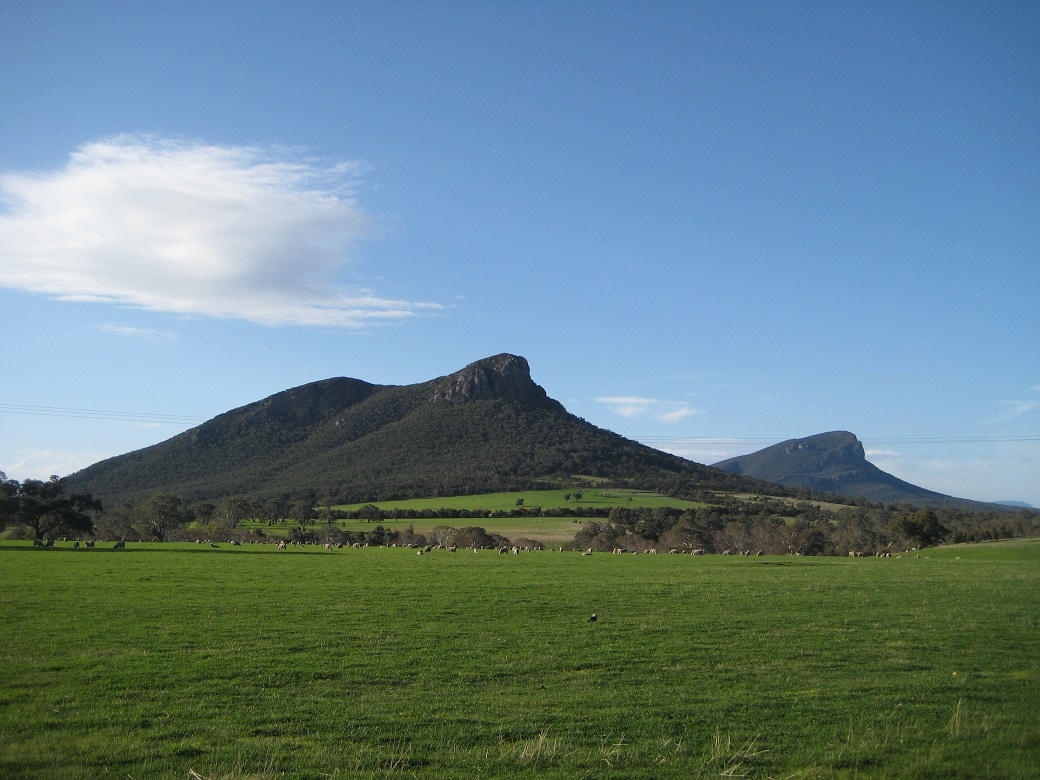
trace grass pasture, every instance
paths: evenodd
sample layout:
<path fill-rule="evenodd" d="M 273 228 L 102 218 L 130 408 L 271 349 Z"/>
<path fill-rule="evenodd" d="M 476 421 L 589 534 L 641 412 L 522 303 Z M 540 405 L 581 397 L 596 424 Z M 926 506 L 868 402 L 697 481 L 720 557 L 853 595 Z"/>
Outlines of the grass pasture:
<path fill-rule="evenodd" d="M 509 512 L 519 507 L 548 509 L 568 508 L 579 514 L 583 510 L 619 507 L 643 508 L 666 507 L 702 507 L 706 504 L 668 497 L 651 491 L 624 489 L 584 488 L 580 502 L 574 496 L 576 489 L 538 490 L 370 502 L 387 513 L 396 510 L 435 510 L 447 508 L 462 510 L 485 510 L 489 512 Z M 550 546 L 559 546 L 573 540 L 575 535 L 589 518 L 580 514 L 575 517 L 508 517 L 448 518 L 385 518 L 375 522 L 360 520 L 337 520 L 334 524 L 337 528 L 354 532 L 371 532 L 377 525 L 398 530 L 411 527 L 417 532 L 426 534 L 439 526 L 465 527 L 478 526 L 511 539 L 529 538 Z M 291 526 L 282 524 L 271 527 L 262 521 L 248 520 L 240 523 L 239 528 L 258 529 L 271 536 L 286 536 Z M 335 509 L 356 511 L 368 503 L 336 505 Z"/>
<path fill-rule="evenodd" d="M 651 507 L 703 507 L 705 504 L 665 496 L 651 491 L 624 489 L 585 488 L 581 490 L 552 489 L 481 494 L 371 502 L 375 506 L 388 511 L 396 509 L 410 509 L 417 510 L 446 508 L 473 510 L 509 511 L 518 507 L 517 501 L 522 500 L 525 508 L 540 507 L 548 509 L 569 508 L 578 512 L 584 509 L 594 508 L 631 507 L 636 508 Z M 346 510 L 356 510 L 367 504 L 351 504 L 334 507 Z M 583 497 L 579 500 L 575 498 L 575 494 L 580 492 Z"/>
<path fill-rule="evenodd" d="M 1040 541 L 928 551 L 920 558 L 866 559 L 526 553 L 520 556 L 438 551 L 421 557 L 406 549 L 321 550 L 133 543 L 126 549 L 33 549 L 28 543 L 0 541 L 0 778 L 96 778 L 523 778 L 1034 778 L 1040 758 Z"/>

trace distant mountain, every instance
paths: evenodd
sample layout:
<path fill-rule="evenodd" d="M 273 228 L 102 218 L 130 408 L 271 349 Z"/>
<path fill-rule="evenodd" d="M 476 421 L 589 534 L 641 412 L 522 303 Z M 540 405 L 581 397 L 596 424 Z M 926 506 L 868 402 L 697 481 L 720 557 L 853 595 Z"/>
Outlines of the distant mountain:
<path fill-rule="evenodd" d="M 994 502 L 1002 506 L 1006 506 L 1016 508 L 1034 509 L 1037 508 L 1027 502 L 1015 501 L 998 501 Z"/>
<path fill-rule="evenodd" d="M 734 474 L 748 476 L 782 485 L 802 487 L 847 497 L 862 498 L 875 503 L 905 503 L 923 507 L 977 510 L 1000 508 L 1000 505 L 978 502 L 937 493 L 904 481 L 880 469 L 866 460 L 863 445 L 854 434 L 844 431 L 833 431 L 804 438 L 788 440 L 748 455 L 735 457 L 716 463 L 714 467 Z"/>
<path fill-rule="evenodd" d="M 194 500 L 213 500 L 227 496 L 307 496 L 347 502 L 526 489 L 545 479 L 587 475 L 659 485 L 678 479 L 702 488 L 783 492 L 781 488 L 766 486 L 664 453 L 597 427 L 573 415 L 532 381 L 526 359 L 503 353 L 472 364 L 455 373 L 415 385 L 385 386 L 348 378 L 327 379 L 290 389 L 224 414 L 157 445 L 102 461 L 68 477 L 69 489 L 89 492 L 106 502 L 140 499 L 160 489 Z"/>

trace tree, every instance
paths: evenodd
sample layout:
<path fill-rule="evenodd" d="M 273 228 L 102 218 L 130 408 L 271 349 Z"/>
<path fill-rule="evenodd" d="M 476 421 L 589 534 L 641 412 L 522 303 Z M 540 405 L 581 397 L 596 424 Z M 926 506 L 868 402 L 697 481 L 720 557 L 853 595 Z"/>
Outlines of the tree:
<path fill-rule="evenodd" d="M 301 527 L 305 527 L 313 522 L 318 518 L 318 514 L 312 502 L 303 498 L 294 502 L 291 506 L 289 512 L 289 517 Z"/>
<path fill-rule="evenodd" d="M 176 528 L 186 525 L 191 519 L 191 515 L 185 510 L 183 501 L 180 497 L 164 492 L 160 492 L 152 495 L 136 506 L 134 512 L 135 519 L 140 527 L 150 536 L 159 541 L 165 541 L 168 534 Z"/>
<path fill-rule="evenodd" d="M 212 517 L 232 529 L 236 528 L 241 521 L 247 518 L 252 511 L 253 507 L 247 499 L 240 497 L 222 498 L 217 504 L 213 513 Z"/>
<path fill-rule="evenodd" d="M 258 508 L 259 515 L 261 520 L 267 523 L 268 526 L 272 526 L 281 521 L 287 516 L 290 508 L 288 502 L 283 498 L 278 497 L 269 499 Z"/>
<path fill-rule="evenodd" d="M 934 546 L 943 542 L 949 533 L 949 529 L 942 525 L 934 511 L 930 509 L 925 509 L 893 521 L 891 530 L 920 547 Z"/>
<path fill-rule="evenodd" d="M 16 481 L 4 479 L 0 500 L 8 522 L 24 525 L 31 529 L 36 539 L 52 537 L 60 533 L 82 533 L 89 534 L 93 532 L 93 514 L 102 511 L 101 502 L 86 493 L 64 496 L 65 480 L 53 475 L 48 482 L 30 479 L 24 481 L 19 485 Z"/>
<path fill-rule="evenodd" d="M 17 504 L 16 497 L 20 486 L 17 481 L 8 479 L 5 473 L 0 470 L 0 531 L 4 530 L 9 522 L 13 522 Z"/>

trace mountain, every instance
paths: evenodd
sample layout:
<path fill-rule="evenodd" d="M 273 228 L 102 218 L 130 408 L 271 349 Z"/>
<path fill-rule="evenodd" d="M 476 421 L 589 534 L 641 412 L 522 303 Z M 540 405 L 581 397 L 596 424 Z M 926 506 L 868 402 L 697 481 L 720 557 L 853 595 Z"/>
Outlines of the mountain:
<path fill-rule="evenodd" d="M 69 490 L 90 492 L 104 502 L 135 501 L 161 489 L 192 500 L 213 500 L 227 496 L 305 496 L 349 502 L 525 489 L 544 479 L 586 475 L 658 484 L 677 479 L 710 489 L 755 489 L 763 486 L 642 445 L 597 427 L 573 415 L 532 381 L 526 359 L 503 353 L 471 364 L 458 372 L 419 384 L 400 386 L 370 384 L 358 379 L 334 378 L 303 385 L 228 412 L 157 445 L 102 461 L 68 477 Z"/>
<path fill-rule="evenodd" d="M 748 455 L 735 457 L 716 463 L 714 467 L 733 474 L 749 476 L 782 485 L 802 487 L 846 497 L 863 498 L 876 503 L 905 503 L 923 507 L 976 510 L 1002 508 L 997 505 L 948 496 L 906 482 L 880 469 L 866 460 L 863 445 L 854 434 L 844 431 L 833 431 L 804 438 L 788 440 Z"/>

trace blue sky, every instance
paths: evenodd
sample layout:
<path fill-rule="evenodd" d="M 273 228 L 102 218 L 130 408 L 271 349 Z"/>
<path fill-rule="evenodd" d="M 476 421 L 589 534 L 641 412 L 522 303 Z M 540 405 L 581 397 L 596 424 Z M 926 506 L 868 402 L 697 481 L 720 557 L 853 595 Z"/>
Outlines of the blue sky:
<path fill-rule="evenodd" d="M 0 6 L 0 313 L 6 368 L 0 375 L 0 469 L 17 479 L 70 473 L 97 460 L 162 441 L 216 414 L 307 382 L 341 375 L 387 385 L 425 381 L 502 351 L 526 356 L 534 379 L 570 411 L 605 428 L 708 464 L 783 440 L 838 429 L 854 431 L 878 466 L 923 487 L 972 499 L 1040 501 L 1040 6 L 1034 3 L 618 2 L 3 2 Z"/>

